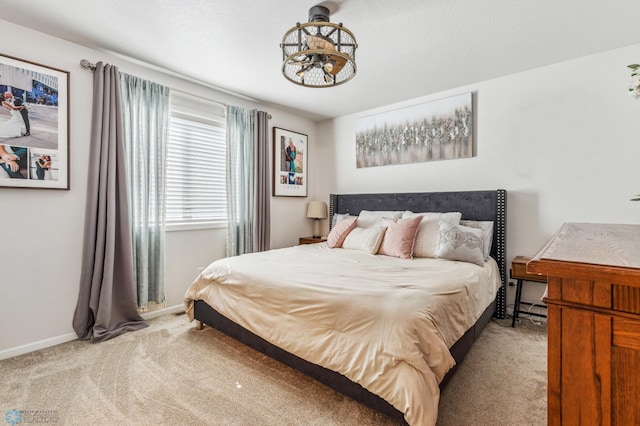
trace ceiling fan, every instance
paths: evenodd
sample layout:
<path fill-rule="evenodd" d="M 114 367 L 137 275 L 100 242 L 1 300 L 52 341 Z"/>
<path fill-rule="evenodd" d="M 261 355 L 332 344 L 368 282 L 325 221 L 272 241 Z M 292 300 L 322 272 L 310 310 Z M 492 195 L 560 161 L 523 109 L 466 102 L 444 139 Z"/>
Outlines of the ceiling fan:
<path fill-rule="evenodd" d="M 356 72 L 355 53 L 357 46 L 354 35 L 341 24 L 336 24 L 329 22 L 329 11 L 327 7 L 316 5 L 309 10 L 309 22 L 304 24 L 297 23 L 297 25 L 286 33 L 281 44 L 284 59 L 282 71 L 287 79 L 297 84 L 309 87 L 329 87 L 344 83 L 354 77 Z"/>

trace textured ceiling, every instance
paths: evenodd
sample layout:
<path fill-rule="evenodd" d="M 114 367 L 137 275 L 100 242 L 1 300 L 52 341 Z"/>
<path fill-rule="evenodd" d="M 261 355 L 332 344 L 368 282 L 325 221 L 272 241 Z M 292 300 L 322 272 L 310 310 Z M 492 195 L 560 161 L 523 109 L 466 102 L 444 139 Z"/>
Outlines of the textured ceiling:
<path fill-rule="evenodd" d="M 640 42 L 640 7 L 637 0 L 537 0 L 341 0 L 330 2 L 278 0 L 66 0 L 51 1 L 30 0 L 0 0 L 0 18 L 93 48 L 130 57 L 254 99 L 263 103 L 287 107 L 315 120 L 339 116 L 430 94 Z M 282 77 L 280 43 L 284 32 L 299 22 L 306 22 L 309 7 L 322 3 L 332 11 L 331 22 L 341 22 L 355 34 L 359 47 L 356 57 L 358 72 L 353 80 L 341 86 L 321 89 L 299 87 Z"/>

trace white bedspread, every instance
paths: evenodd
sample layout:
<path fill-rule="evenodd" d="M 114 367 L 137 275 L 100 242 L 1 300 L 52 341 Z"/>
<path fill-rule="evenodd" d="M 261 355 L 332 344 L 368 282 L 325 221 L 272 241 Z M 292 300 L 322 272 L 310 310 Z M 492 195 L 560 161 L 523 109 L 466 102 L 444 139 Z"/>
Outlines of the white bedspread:
<path fill-rule="evenodd" d="M 455 363 L 448 349 L 477 319 L 494 298 L 500 283 L 499 270 L 493 258 L 482 267 L 469 263 L 435 259 L 400 259 L 379 255 L 370 255 L 356 250 L 330 249 L 323 243 L 261 252 L 218 260 L 205 269 L 188 290 L 185 297 L 185 306 L 189 319 L 193 321 L 193 300 L 203 300 L 221 314 L 268 341 L 304 359 L 342 374 L 383 398 L 404 414 L 409 425 L 432 425 L 436 423 L 439 398 L 439 382 Z"/>

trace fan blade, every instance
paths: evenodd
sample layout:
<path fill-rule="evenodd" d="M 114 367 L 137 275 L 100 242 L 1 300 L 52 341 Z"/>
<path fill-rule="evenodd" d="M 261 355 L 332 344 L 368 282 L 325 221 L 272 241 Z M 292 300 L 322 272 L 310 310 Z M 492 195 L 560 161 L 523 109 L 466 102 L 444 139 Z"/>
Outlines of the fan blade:
<path fill-rule="evenodd" d="M 331 39 L 315 35 L 307 35 L 305 38 L 306 43 L 309 48 L 313 50 L 317 49 L 326 50 L 336 50 L 335 45 Z"/>
<path fill-rule="evenodd" d="M 307 60 L 305 61 L 291 61 L 287 62 L 288 65 L 299 66 L 307 66 L 312 64 L 312 62 Z"/>
<path fill-rule="evenodd" d="M 347 61 L 346 59 L 340 56 L 336 55 L 330 55 L 328 59 L 332 64 L 333 66 L 330 72 L 334 76 L 338 74 L 343 68 L 346 65 Z"/>

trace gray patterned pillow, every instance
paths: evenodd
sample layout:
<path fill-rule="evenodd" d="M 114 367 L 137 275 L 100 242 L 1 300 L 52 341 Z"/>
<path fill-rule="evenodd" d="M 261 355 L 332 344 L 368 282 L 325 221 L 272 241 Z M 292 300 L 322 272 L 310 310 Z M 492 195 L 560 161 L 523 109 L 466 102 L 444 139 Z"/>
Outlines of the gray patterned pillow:
<path fill-rule="evenodd" d="M 491 250 L 493 234 L 494 221 L 481 221 L 465 220 L 461 220 L 460 225 L 483 230 L 484 255 L 485 261 L 489 258 Z"/>
<path fill-rule="evenodd" d="M 459 225 L 455 225 L 447 222 L 440 222 L 439 227 L 440 240 L 437 252 L 436 257 L 451 260 L 455 260 L 468 262 L 483 266 L 485 262 L 484 255 L 483 230 Z"/>

